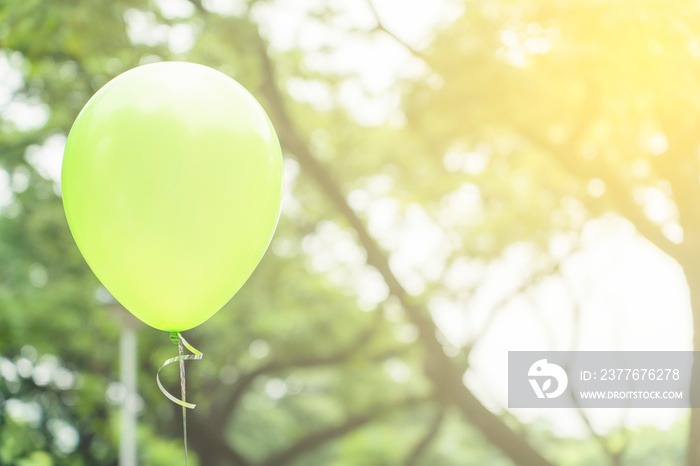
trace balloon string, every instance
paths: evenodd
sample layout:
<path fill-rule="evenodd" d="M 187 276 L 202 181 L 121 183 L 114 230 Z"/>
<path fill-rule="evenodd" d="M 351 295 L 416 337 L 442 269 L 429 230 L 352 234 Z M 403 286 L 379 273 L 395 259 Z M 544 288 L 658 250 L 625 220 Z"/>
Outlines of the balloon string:
<path fill-rule="evenodd" d="M 184 363 L 184 359 L 182 359 L 183 353 L 183 347 L 182 342 L 178 340 L 178 345 L 179 357 L 181 358 L 179 362 L 180 370 L 180 375 L 181 391 L 182 401 L 186 402 L 185 368 Z M 188 455 L 187 434 L 186 411 L 186 407 L 182 405 L 183 438 L 184 442 L 185 462 L 185 466 L 188 466 Z"/>
<path fill-rule="evenodd" d="M 156 378 L 158 386 L 161 391 L 169 400 L 182 407 L 183 419 L 183 433 L 185 453 L 185 465 L 187 466 L 188 460 L 187 432 L 186 419 L 186 409 L 194 409 L 196 405 L 186 401 L 185 369 L 184 364 L 184 360 L 197 360 L 202 359 L 203 354 L 188 343 L 179 332 L 171 332 L 170 336 L 170 340 L 174 343 L 178 345 L 179 356 L 168 359 L 161 365 L 157 372 Z M 179 361 L 180 371 L 180 377 L 181 393 L 182 399 L 178 399 L 167 391 L 163 386 L 160 380 L 160 372 L 165 366 Z M 184 348 L 187 348 L 192 354 L 184 355 Z"/>

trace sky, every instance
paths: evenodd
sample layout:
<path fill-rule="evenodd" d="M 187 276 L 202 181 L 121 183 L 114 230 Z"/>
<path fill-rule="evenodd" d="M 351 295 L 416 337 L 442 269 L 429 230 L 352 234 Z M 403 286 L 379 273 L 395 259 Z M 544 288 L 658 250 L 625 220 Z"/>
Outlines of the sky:
<path fill-rule="evenodd" d="M 484 283 L 476 297 L 465 306 L 438 295 L 428 305 L 446 340 L 446 352 L 478 339 L 471 356 L 471 367 L 463 379 L 488 407 L 499 412 L 507 406 L 507 352 L 515 350 L 692 350 L 692 330 L 688 289 L 680 266 L 638 235 L 630 223 L 613 215 L 586 222 L 580 241 L 564 235 L 551 239 L 550 256 L 561 263 L 560 275 L 542 279 L 524 293 L 514 294 L 539 261 L 530 245 L 516 243 L 490 265 L 458 261 L 444 277 L 447 286 L 458 290 L 477 280 Z M 333 105 L 345 106 L 361 125 L 402 124 L 398 90 L 393 85 L 397 77 L 430 78 L 427 67 L 387 34 L 376 33 L 370 38 L 347 31 L 352 27 L 371 31 L 377 23 L 366 3 L 361 1 L 279 0 L 259 4 L 252 13 L 274 50 L 300 46 L 308 51 L 307 67 L 324 72 L 356 72 L 356 77 L 348 80 L 334 96 L 324 83 L 292 79 L 287 86 L 292 97 L 323 109 Z M 350 204 L 367 218 L 370 232 L 392 252 L 391 264 L 405 288 L 418 295 L 428 282 L 445 272 L 436 258 L 446 257 L 444 233 L 418 205 L 410 206 L 403 215 L 391 195 L 392 181 L 386 176 L 373 176 L 347 196 Z M 376 271 L 364 264 L 364 255 L 350 233 L 330 222 L 323 222 L 301 245 L 309 257 L 309 272 L 326 274 L 339 286 L 353 289 L 361 309 L 369 311 L 387 298 L 388 290 Z M 375 0 L 376 9 L 388 30 L 418 49 L 430 41 L 433 29 L 461 13 L 454 1 Z M 49 109 L 39 102 L 11 101 L 12 92 L 22 83 L 17 69 L 21 58 L 0 54 L 0 113 L 20 128 L 29 129 L 45 124 Z M 186 53 L 198 35 L 197 25 L 164 26 L 156 24 L 152 14 L 131 10 L 127 14 L 129 36 L 134 43 L 168 43 L 174 53 Z M 629 427 L 652 424 L 665 429 L 685 413 L 681 410 L 638 409 L 625 413 L 618 409 L 587 410 L 593 427 L 601 434 L 623 423 Z M 43 177 L 54 181 L 60 194 L 60 171 L 65 135 L 54 135 L 42 146 L 31 146 L 25 156 Z M 586 436 L 586 428 L 573 410 L 521 409 L 511 411 L 524 422 L 545 419 L 561 435 Z M 489 169 L 487 156 L 476 153 L 462 157 L 446 153 L 445 164 L 447 170 L 463 169 L 473 174 Z M 16 172 L 11 176 L 0 168 L 0 211 L 9 204 L 13 193 L 26 188 L 26 173 Z M 470 215 L 480 210 L 479 194 L 465 184 L 454 196 L 453 215 Z M 165 17 L 186 18 L 193 14 L 192 5 L 185 0 L 158 0 Z M 308 13 L 326 3 L 344 14 L 330 26 L 308 18 Z M 298 207 L 291 193 L 299 167 L 290 159 L 285 166 L 289 187 L 283 211 L 291 216 Z M 245 13 L 245 6 L 236 0 L 205 0 L 207 8 L 236 16 Z M 645 200 L 649 217 L 663 219 L 671 208 L 649 194 Z M 400 362 L 392 361 L 385 368 L 398 381 L 410 380 Z M 407 325 L 397 330 L 406 342 L 416 338 L 416 331 Z M 651 135 L 649 143 L 652 150 L 662 150 L 663 136 Z M 509 50 L 521 46 L 506 33 L 500 39 Z M 522 55 L 515 51 L 510 59 L 514 66 L 522 66 Z M 272 248 L 283 252 L 285 245 L 277 241 Z M 547 53 L 546 47 L 539 43 L 536 53 Z M 497 316 L 487 325 L 495 307 Z M 385 307 L 393 313 L 391 299 Z M 588 186 L 595 192 L 600 186 Z M 331 52 L 321 50 L 330 45 Z"/>

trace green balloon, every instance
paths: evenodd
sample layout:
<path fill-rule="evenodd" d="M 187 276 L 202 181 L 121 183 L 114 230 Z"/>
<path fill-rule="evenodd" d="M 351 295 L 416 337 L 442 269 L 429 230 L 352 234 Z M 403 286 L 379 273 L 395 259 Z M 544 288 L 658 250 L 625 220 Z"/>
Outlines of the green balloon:
<path fill-rule="evenodd" d="M 255 98 L 233 79 L 211 68 L 191 63 L 165 62 L 137 67 L 111 80 L 91 98 L 75 120 L 67 141 L 62 168 L 62 195 L 69 227 L 82 255 L 101 282 L 123 306 L 151 327 L 167 331 L 183 331 L 199 325 L 216 313 L 241 287 L 258 264 L 268 246 L 278 222 L 283 189 L 283 159 L 274 127 Z"/>

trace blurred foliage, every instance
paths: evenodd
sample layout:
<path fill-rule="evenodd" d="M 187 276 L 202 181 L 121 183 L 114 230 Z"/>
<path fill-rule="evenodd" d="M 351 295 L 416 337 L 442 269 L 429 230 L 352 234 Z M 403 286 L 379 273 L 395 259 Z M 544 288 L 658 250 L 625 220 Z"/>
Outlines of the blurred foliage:
<path fill-rule="evenodd" d="M 564 465 L 605 465 L 612 460 L 595 439 L 560 439 L 547 427 L 518 425 L 508 414 L 477 411 L 455 401 L 472 394 L 450 384 L 468 369 L 469 351 L 479 340 L 459 349 L 437 332 L 428 312 L 432 298 L 447 298 L 462 306 L 474 295 L 481 277 L 466 277 L 459 267 L 467 263 L 480 270 L 517 242 L 532 247 L 532 270 L 539 270 L 553 233 L 577 235 L 585 220 L 610 209 L 622 214 L 664 250 L 673 251 L 662 233 L 664 225 L 694 226 L 693 218 L 675 215 L 652 223 L 631 200 L 635 187 L 655 188 L 682 205 L 687 176 L 697 184 L 697 138 L 686 137 L 698 120 L 696 61 L 700 50 L 691 26 L 698 15 L 696 4 L 647 2 L 467 2 L 460 17 L 437 29 L 428 47 L 412 51 L 421 71 L 393 83 L 401 104 L 385 122 L 371 125 L 358 119 L 337 96 L 358 78 L 352 72 L 323 70 L 310 64 L 330 59 L 333 46 L 267 48 L 257 12 L 277 6 L 267 1 L 238 2 L 228 15 L 216 10 L 223 2 L 115 0 L 0 0 L 0 81 L 9 94 L 0 104 L 0 184 L 7 177 L 12 197 L 0 209 L 0 465 L 116 465 L 118 438 L 118 339 L 123 311 L 104 301 L 98 283 L 75 248 L 63 216 L 58 181 L 39 161 L 52 144 L 60 144 L 88 97 L 112 77 L 139 64 L 171 59 L 201 62 L 231 75 L 259 97 L 275 122 L 287 153 L 288 195 L 279 228 L 268 253 L 248 283 L 222 311 L 186 337 L 207 356 L 188 368 L 188 392 L 199 407 L 188 416 L 192 454 L 203 465 L 512 465 L 513 451 L 483 431 L 484 421 L 506 424 L 550 461 Z M 144 465 L 176 465 L 182 458 L 180 411 L 159 393 L 153 379 L 158 366 L 176 351 L 164 335 L 142 325 L 139 329 L 139 456 Z M 630 433 L 620 465 L 681 464 L 686 422 L 664 432 L 649 428 Z M 403 291 L 389 290 L 391 279 L 365 263 L 377 259 L 339 204 L 322 187 L 297 152 L 306 150 L 321 163 L 327 185 L 336 187 L 383 251 Z M 434 244 L 430 266 L 400 260 L 415 245 L 401 233 L 412 229 Z M 306 21 L 342 29 L 343 8 L 332 2 L 313 7 Z M 331 96 L 324 107 L 293 97 L 294 84 L 311 83 Z M 374 40 L 385 32 L 381 28 L 343 31 L 350 39 Z M 190 47 L 177 44 L 177 30 L 194 39 Z M 28 124 L 16 115 L 18 108 L 37 116 Z M 176 373 L 165 370 L 169 388 L 176 393 Z M 661 156 L 664 142 L 679 153 Z M 448 275 L 457 275 L 457 287 L 444 284 Z M 275 75 L 265 68 L 271 57 Z M 408 312 L 407 302 L 423 312 Z"/>

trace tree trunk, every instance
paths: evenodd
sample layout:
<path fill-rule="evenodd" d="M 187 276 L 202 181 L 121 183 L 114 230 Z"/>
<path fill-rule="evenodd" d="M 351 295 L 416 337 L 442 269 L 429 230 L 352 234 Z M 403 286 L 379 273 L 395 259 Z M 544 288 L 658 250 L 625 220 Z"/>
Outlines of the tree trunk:
<path fill-rule="evenodd" d="M 682 264 L 686 277 L 690 293 L 694 336 L 693 337 L 693 347 L 694 351 L 700 351 L 700 260 L 694 261 L 694 255 L 690 255 L 690 260 Z M 686 466 L 700 466 L 700 410 L 694 409 L 690 409 L 690 425 L 686 456 Z M 700 359 L 694 359 L 691 375 L 690 400 L 691 406 L 700 406 Z"/>

